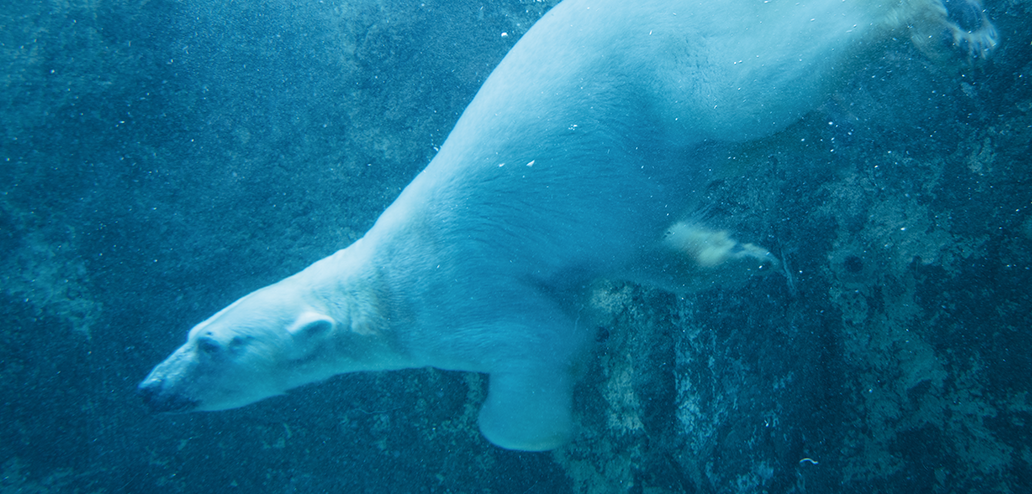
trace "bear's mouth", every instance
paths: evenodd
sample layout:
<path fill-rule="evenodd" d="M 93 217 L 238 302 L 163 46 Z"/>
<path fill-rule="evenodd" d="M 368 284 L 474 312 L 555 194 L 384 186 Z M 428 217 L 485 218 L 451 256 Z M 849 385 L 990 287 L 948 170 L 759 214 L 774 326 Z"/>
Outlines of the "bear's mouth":
<path fill-rule="evenodd" d="M 149 408 L 151 413 L 182 413 L 189 412 L 197 408 L 200 403 L 196 400 L 190 399 L 179 394 L 165 392 L 163 382 L 159 380 L 146 380 L 138 386 L 137 391 L 141 396 L 145 405 Z"/>

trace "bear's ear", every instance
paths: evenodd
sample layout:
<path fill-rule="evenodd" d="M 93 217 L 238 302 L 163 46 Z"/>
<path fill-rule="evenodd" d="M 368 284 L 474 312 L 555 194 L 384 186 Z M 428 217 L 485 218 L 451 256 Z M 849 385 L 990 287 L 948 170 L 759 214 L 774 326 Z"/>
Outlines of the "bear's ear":
<path fill-rule="evenodd" d="M 288 328 L 288 332 L 296 339 L 307 341 L 330 333 L 336 323 L 333 319 L 325 315 L 314 312 L 303 312 Z"/>

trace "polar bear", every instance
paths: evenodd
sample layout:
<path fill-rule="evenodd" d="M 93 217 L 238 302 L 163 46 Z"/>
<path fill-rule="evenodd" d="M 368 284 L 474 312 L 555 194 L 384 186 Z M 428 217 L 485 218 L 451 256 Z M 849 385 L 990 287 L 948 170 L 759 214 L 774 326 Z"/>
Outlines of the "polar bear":
<path fill-rule="evenodd" d="M 597 278 L 623 279 L 685 293 L 774 267 L 778 261 L 759 246 L 739 243 L 726 234 L 683 219 L 705 209 L 699 198 L 711 172 L 701 165 L 716 143 L 752 140 L 782 130 L 826 99 L 836 80 L 892 39 L 910 38 L 932 56 L 956 50 L 971 58 L 985 57 L 997 42 L 992 26 L 975 1 L 951 1 L 952 15 L 939 0 L 690 1 L 668 0 L 567 0 L 550 11 L 524 36 L 490 76 L 435 157 L 360 240 L 283 281 L 251 293 L 192 328 L 186 342 L 138 385 L 146 403 L 157 412 L 219 410 L 242 406 L 340 373 L 428 366 L 490 374 L 489 392 L 478 419 L 483 436 L 502 448 L 536 451 L 557 448 L 572 437 L 571 393 L 591 336 L 578 318 L 587 287 Z"/>

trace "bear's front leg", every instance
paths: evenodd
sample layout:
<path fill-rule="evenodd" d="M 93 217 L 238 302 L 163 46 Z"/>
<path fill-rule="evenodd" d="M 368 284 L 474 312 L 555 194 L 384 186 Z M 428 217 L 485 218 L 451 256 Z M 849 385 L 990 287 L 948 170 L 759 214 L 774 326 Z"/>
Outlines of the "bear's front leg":
<path fill-rule="evenodd" d="M 555 366 L 529 362 L 525 367 L 490 373 L 489 395 L 479 414 L 479 426 L 484 436 L 494 444 L 507 449 L 530 451 L 544 451 L 554 449 L 569 441 L 573 432 L 571 413 L 573 382 L 574 378 L 568 366 Z"/>

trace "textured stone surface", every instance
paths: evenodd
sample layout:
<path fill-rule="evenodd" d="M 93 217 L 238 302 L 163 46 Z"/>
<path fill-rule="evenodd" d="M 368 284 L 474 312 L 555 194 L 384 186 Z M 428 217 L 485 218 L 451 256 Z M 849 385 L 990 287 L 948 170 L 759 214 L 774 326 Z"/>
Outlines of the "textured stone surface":
<path fill-rule="evenodd" d="M 592 298 L 598 328 L 597 349 L 577 393 L 578 440 L 550 454 L 521 454 L 494 449 L 479 436 L 474 421 L 487 384 L 483 376 L 430 370 L 345 376 L 246 408 L 212 414 L 148 417 L 132 390 L 140 378 L 183 338 L 187 328 L 250 290 L 277 280 L 355 240 L 431 157 L 494 64 L 552 2 L 517 0 L 473 4 L 368 0 L 361 2 L 47 2 L 20 4 L 0 12 L 3 130 L 0 152 L 0 374 L 0 490 L 7 492 L 379 491 L 410 492 L 1019 492 L 1032 482 L 1030 420 L 1032 206 L 1028 170 L 1032 125 L 1031 4 L 1014 0 L 988 3 L 1004 41 L 990 63 L 953 72 L 929 64 L 913 49 L 898 49 L 859 71 L 826 106 L 777 136 L 729 149 L 713 165 L 728 170 L 710 189 L 708 220 L 780 255 L 786 269 L 736 289 L 715 289 L 687 299 L 622 283 L 599 283 Z"/>

